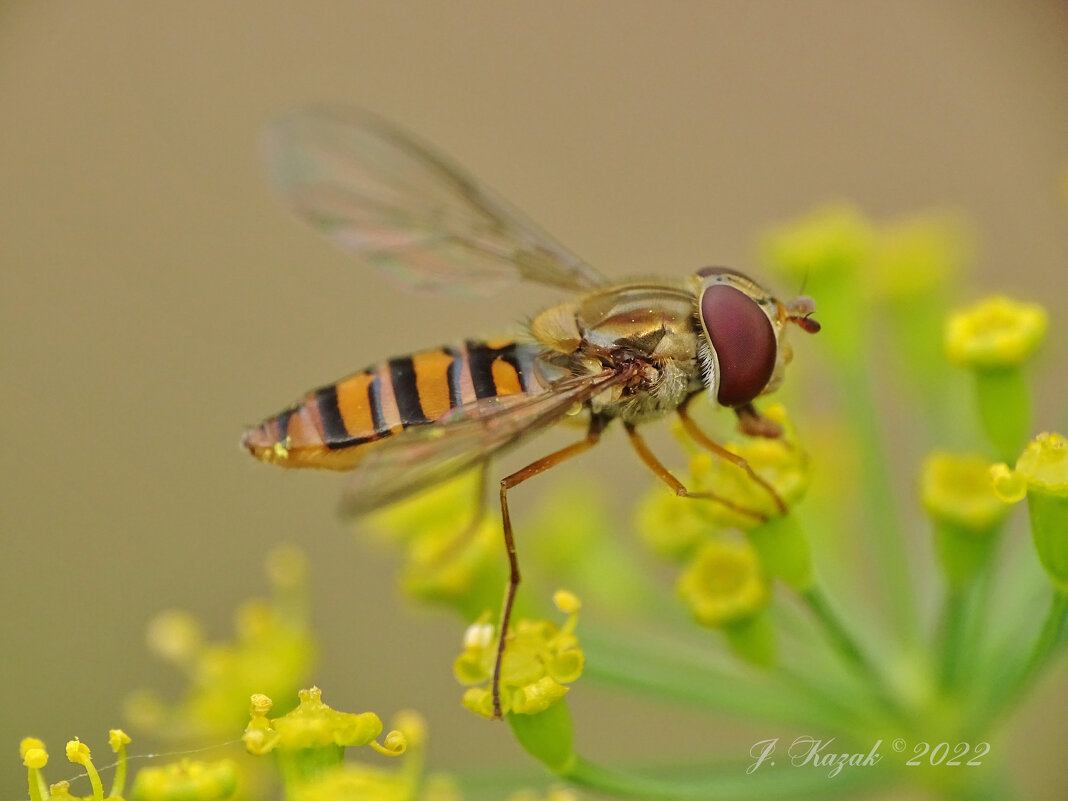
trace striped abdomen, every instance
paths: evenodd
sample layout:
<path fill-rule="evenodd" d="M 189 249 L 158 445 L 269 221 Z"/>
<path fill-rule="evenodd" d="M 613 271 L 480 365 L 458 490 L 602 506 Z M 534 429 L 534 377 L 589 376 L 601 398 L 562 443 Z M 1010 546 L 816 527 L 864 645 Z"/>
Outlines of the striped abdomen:
<path fill-rule="evenodd" d="M 246 432 L 241 443 L 258 459 L 288 467 L 316 467 L 343 470 L 353 467 L 363 453 L 360 447 L 399 433 L 408 427 L 429 424 L 443 417 L 452 409 L 484 398 L 524 393 L 540 389 L 533 372 L 533 361 L 540 347 L 512 342 L 467 342 L 387 360 L 332 384 L 310 392 L 300 402 Z"/>

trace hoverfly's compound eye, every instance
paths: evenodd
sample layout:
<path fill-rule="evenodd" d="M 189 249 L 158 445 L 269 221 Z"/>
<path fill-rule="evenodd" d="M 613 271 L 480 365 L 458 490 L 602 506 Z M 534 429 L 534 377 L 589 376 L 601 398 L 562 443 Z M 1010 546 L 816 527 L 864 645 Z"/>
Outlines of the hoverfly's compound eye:
<path fill-rule="evenodd" d="M 719 384 L 717 399 L 721 405 L 736 406 L 753 400 L 768 384 L 776 364 L 777 344 L 776 337 L 770 320 L 757 302 L 737 288 L 724 284 L 713 284 L 706 288 L 701 297 L 700 306 L 702 321 L 717 359 Z"/>

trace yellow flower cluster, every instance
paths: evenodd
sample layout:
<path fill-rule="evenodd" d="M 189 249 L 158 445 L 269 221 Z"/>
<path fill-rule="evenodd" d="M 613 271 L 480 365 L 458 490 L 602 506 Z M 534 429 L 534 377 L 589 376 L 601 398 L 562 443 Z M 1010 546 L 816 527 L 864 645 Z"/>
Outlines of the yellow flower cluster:
<path fill-rule="evenodd" d="M 452 480 L 389 507 L 369 518 L 367 527 L 384 541 L 403 545 L 405 560 L 400 576 L 400 584 L 405 593 L 418 600 L 444 604 L 458 609 L 469 619 L 496 597 L 502 584 L 501 535 L 499 523 L 492 519 L 481 517 L 481 477 L 477 471 L 469 471 Z"/>
<path fill-rule="evenodd" d="M 351 714 L 334 710 L 322 702 L 319 687 L 299 691 L 299 703 L 297 707 L 281 717 L 271 719 L 266 716 L 272 705 L 271 699 L 262 693 L 251 696 L 250 721 L 242 738 L 248 751 L 257 756 L 276 750 L 298 752 L 313 749 L 331 749 L 336 746 L 346 747 L 368 745 L 385 754 L 398 755 L 406 749 L 406 740 L 400 732 L 394 731 L 387 734 L 384 747 L 375 742 L 382 729 L 381 720 L 373 713 Z"/>
<path fill-rule="evenodd" d="M 715 502 L 697 504 L 700 513 L 706 521 L 716 527 L 749 530 L 782 513 L 768 490 L 736 466 L 711 454 L 703 452 L 693 455 L 690 461 L 690 488 L 695 492 L 707 491 L 728 500 L 730 504 Z M 772 404 L 764 411 L 764 415 L 784 428 L 783 437 L 774 439 L 752 437 L 726 444 L 726 449 L 745 459 L 754 472 L 771 486 L 789 510 L 803 498 L 809 486 L 810 470 L 807 454 L 797 445 L 795 433 L 782 404 Z"/>
<path fill-rule="evenodd" d="M 278 695 L 295 693 L 310 672 L 315 658 L 315 645 L 307 625 L 305 564 L 303 554 L 292 548 L 278 548 L 267 557 L 267 573 L 274 587 L 271 601 L 253 600 L 241 605 L 235 616 L 236 637 L 232 643 L 208 643 L 197 620 L 186 612 L 174 610 L 161 613 L 150 623 L 147 637 L 151 649 L 185 673 L 189 682 L 184 700 L 169 706 L 148 690 L 132 694 L 126 704 L 127 716 L 138 725 L 170 739 L 228 737 L 246 716 L 245 699 L 260 689 Z"/>
<path fill-rule="evenodd" d="M 567 685 L 578 679 L 584 667 L 584 656 L 574 633 L 581 602 L 571 593 L 560 591 L 554 595 L 554 604 L 568 616 L 562 627 L 547 621 L 520 620 L 513 622 L 507 637 L 500 678 L 500 700 L 503 713 L 533 715 L 542 712 L 560 700 L 568 690 Z M 465 634 L 463 652 L 454 663 L 454 673 L 461 684 L 470 685 L 463 695 L 463 704 L 478 714 L 491 719 L 494 715 L 492 691 L 488 683 L 492 677 L 497 651 L 497 640 L 494 627 L 488 622 L 488 614 L 469 627 Z"/>
<path fill-rule="evenodd" d="M 238 771 L 235 763 L 228 759 L 211 762 L 184 760 L 174 764 L 143 769 L 139 771 L 132 790 L 132 797 L 138 801 L 221 801 L 233 795 L 238 783 Z M 70 793 L 69 782 L 63 781 L 46 787 L 41 771 L 48 762 L 48 755 L 43 742 L 34 738 L 25 738 L 20 745 L 20 753 L 28 770 L 29 796 L 32 801 L 53 801 L 81 801 Z M 121 729 L 112 729 L 109 734 L 109 744 L 117 759 L 111 792 L 106 796 L 107 801 L 123 801 L 127 768 L 126 746 L 131 740 Z M 103 786 L 89 747 L 76 738 L 66 744 L 65 752 L 69 761 L 84 768 L 92 785 L 92 801 L 105 801 Z"/>
<path fill-rule="evenodd" d="M 238 787 L 238 772 L 236 764 L 232 760 L 226 759 L 213 762 L 195 761 L 184 759 L 176 763 L 159 767 L 144 768 L 138 772 L 133 789 L 133 798 L 137 801 L 213 801 L 230 797 Z"/>

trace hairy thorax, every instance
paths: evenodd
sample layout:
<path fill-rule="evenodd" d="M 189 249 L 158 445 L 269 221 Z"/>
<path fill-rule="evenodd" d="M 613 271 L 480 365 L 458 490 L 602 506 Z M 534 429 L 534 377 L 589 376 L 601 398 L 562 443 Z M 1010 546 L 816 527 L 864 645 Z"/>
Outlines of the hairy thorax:
<path fill-rule="evenodd" d="M 662 283 L 633 282 L 592 293 L 578 300 L 553 307 L 535 317 L 530 326 L 531 334 L 548 349 L 538 360 L 536 367 L 542 382 L 550 383 L 570 377 L 626 369 L 634 374 L 631 380 L 590 400 L 592 412 L 634 423 L 657 418 L 670 413 L 687 397 L 703 387 L 698 364 L 693 291 L 682 284 L 676 287 Z"/>

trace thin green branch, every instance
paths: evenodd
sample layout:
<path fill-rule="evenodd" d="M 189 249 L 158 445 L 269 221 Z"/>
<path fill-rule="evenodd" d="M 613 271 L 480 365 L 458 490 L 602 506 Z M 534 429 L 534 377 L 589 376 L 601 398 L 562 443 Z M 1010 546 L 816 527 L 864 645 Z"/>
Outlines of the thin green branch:
<path fill-rule="evenodd" d="M 835 612 L 823 592 L 815 585 L 800 595 L 821 624 L 826 635 L 842 659 L 860 676 L 865 678 L 874 696 L 885 710 L 897 721 L 903 721 L 905 714 L 895 696 L 886 684 L 882 672 L 867 658 L 851 633 Z"/>
<path fill-rule="evenodd" d="M 915 642 L 918 637 L 918 616 L 905 547 L 892 490 L 893 486 L 889 462 L 873 411 L 874 394 L 870 385 L 870 377 L 863 363 L 851 361 L 843 364 L 844 397 L 848 416 L 857 438 L 863 476 L 861 501 L 867 513 L 864 523 L 875 546 L 881 575 L 885 583 L 889 611 L 898 634 L 908 643 Z"/>
<path fill-rule="evenodd" d="M 734 674 L 709 662 L 704 662 L 672 652 L 664 647 L 649 648 L 647 642 L 636 648 L 625 642 L 610 640 L 586 629 L 583 638 L 583 649 L 587 657 L 584 675 L 592 680 L 657 698 L 713 710 L 741 718 L 821 727 L 845 732 L 853 729 L 856 719 L 851 709 L 840 704 L 826 702 L 826 697 L 813 687 L 803 694 L 787 683 L 780 682 L 777 672 L 750 677 Z"/>
<path fill-rule="evenodd" d="M 659 776 L 649 773 L 640 774 L 599 766 L 580 758 L 564 778 L 578 786 L 631 799 L 646 799 L 662 801 L 759 801 L 784 798 L 797 799 L 814 798 L 825 799 L 854 794 L 885 779 L 884 771 L 872 768 L 858 768 L 829 777 L 827 771 L 806 766 L 762 766 L 750 774 L 744 764 L 718 767 L 701 776 Z"/>

